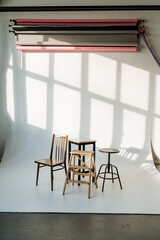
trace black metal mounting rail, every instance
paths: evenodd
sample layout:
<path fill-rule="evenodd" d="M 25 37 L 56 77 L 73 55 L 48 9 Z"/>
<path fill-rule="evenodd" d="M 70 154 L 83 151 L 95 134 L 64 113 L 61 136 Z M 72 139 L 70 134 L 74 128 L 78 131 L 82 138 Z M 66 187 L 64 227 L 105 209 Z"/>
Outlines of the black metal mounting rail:
<path fill-rule="evenodd" d="M 0 7 L 0 12 L 37 12 L 62 11 L 159 11 L 160 9 L 160 5 L 112 5 L 108 6 L 102 5 L 94 5 L 90 6 L 16 6 Z"/>

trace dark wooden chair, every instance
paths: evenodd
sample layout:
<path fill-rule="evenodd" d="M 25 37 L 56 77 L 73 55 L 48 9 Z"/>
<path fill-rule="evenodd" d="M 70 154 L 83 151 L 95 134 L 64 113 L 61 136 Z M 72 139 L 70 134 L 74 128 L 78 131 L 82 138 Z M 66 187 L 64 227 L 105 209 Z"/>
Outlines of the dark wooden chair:
<path fill-rule="evenodd" d="M 66 156 L 67 146 L 68 136 L 58 136 L 54 134 L 53 135 L 51 147 L 50 158 L 43 159 L 39 160 L 36 160 L 35 163 L 37 163 L 37 171 L 36 182 L 36 186 L 38 185 L 39 171 L 40 168 L 43 167 L 50 167 L 51 177 L 51 189 L 53 192 L 53 171 L 62 170 L 60 169 L 65 169 L 65 174 L 67 174 L 66 163 Z M 58 167 L 55 169 L 53 168 Z"/>

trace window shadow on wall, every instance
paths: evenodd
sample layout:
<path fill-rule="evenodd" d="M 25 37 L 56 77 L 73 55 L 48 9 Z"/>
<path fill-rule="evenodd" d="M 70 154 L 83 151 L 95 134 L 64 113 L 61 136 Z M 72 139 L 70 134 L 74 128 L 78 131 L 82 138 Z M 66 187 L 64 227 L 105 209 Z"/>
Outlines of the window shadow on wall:
<path fill-rule="evenodd" d="M 159 75 L 158 70 L 153 73 L 148 70 L 141 62 L 144 56 L 139 53 L 104 53 L 102 54 L 88 53 L 26 53 L 15 51 L 13 40 L 9 50 L 8 64 L 6 71 L 6 94 L 7 92 L 6 102 L 7 110 L 14 124 L 23 132 L 24 127 L 29 130 L 28 135 L 36 132 L 33 138 L 39 142 L 38 136 L 42 137 L 47 134 L 49 143 L 52 131 L 61 134 L 68 134 L 70 138 L 92 138 L 97 140 L 97 150 L 102 147 L 115 147 L 123 150 L 125 147 L 127 155 L 121 155 L 121 159 L 131 161 L 129 154 L 137 154 L 136 162 L 140 165 L 145 161 L 144 154 L 142 159 L 142 151 L 146 151 L 146 158 L 150 150 L 150 133 L 154 127 L 155 119 L 160 117 L 155 111 L 155 102 L 156 74 Z M 43 133 L 39 136 L 38 131 Z"/>

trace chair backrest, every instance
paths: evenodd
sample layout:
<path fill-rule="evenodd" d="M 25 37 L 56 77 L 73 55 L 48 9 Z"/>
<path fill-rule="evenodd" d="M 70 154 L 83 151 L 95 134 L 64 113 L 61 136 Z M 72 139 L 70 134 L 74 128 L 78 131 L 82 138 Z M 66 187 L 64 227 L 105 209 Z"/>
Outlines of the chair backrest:
<path fill-rule="evenodd" d="M 60 136 L 53 134 L 51 149 L 50 155 L 50 159 L 55 159 L 57 163 L 61 162 L 65 162 L 66 160 L 66 154 L 67 148 L 68 136 Z"/>

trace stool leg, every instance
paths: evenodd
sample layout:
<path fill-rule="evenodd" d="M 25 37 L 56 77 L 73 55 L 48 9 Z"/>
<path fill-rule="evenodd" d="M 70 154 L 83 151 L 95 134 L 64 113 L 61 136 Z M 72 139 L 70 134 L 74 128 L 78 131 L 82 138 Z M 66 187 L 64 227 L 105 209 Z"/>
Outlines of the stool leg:
<path fill-rule="evenodd" d="M 64 162 L 65 175 L 67 175 L 67 173 L 66 162 Z"/>
<path fill-rule="evenodd" d="M 112 183 L 114 183 L 113 170 L 113 165 L 109 165 L 111 166 L 112 180 Z"/>
<path fill-rule="evenodd" d="M 65 182 L 63 192 L 63 196 L 65 193 L 65 192 L 67 181 L 68 180 L 71 167 L 72 155 L 71 153 L 70 158 L 70 159 L 68 168 Z"/>
<path fill-rule="evenodd" d="M 101 168 L 105 165 L 103 164 L 102 164 L 99 169 L 97 176 L 97 180 L 98 180 L 99 174 L 101 170 Z"/>
<path fill-rule="evenodd" d="M 96 149 L 95 142 L 93 144 L 94 157 L 94 162 L 95 164 L 96 152 L 95 154 Z M 93 182 L 95 182 L 95 178 L 93 176 L 92 181 Z"/>
<path fill-rule="evenodd" d="M 71 142 L 69 140 L 69 147 L 68 156 L 69 154 L 68 159 L 68 165 L 69 167 L 71 152 L 70 154 L 71 150 Z M 71 178 L 71 173 L 69 172 L 68 180 L 69 179 Z"/>
<path fill-rule="evenodd" d="M 73 180 L 72 185 L 74 185 L 74 181 L 75 171 L 75 155 L 73 158 Z"/>
<path fill-rule="evenodd" d="M 94 154 L 93 157 L 93 168 L 94 176 L 96 187 L 97 189 L 98 187 L 96 175 L 96 171 L 95 162 Z"/>
<path fill-rule="evenodd" d="M 118 170 L 116 166 L 114 166 L 117 172 L 119 183 L 120 184 L 120 188 L 123 189 L 122 186 L 119 174 Z"/>
<path fill-rule="evenodd" d="M 89 166 L 89 181 L 88 185 L 89 183 L 88 194 L 88 200 L 90 198 L 90 194 L 91 182 L 91 173 L 92 169 L 90 168 L 92 168 L 91 163 L 91 155 L 90 158 L 89 163 L 90 161 Z"/>
<path fill-rule="evenodd" d="M 105 168 L 104 176 L 102 188 L 102 191 L 103 193 L 105 181 L 106 176 L 106 172 L 108 171 L 106 171 L 108 167 L 108 164 Z"/>
<path fill-rule="evenodd" d="M 79 158 L 78 161 L 78 166 L 81 166 L 81 162 Z M 79 174 L 78 176 L 78 181 L 80 181 L 81 180 L 81 176 Z M 78 146 L 78 150 L 81 150 L 81 144 Z M 79 172 L 81 172 L 80 168 L 78 171 Z M 78 183 L 78 186 L 80 186 L 80 183 Z M 81 158 L 80 154 L 79 157 L 80 158 Z"/>
<path fill-rule="evenodd" d="M 85 156 L 83 156 L 82 158 L 83 160 L 83 164 L 85 161 Z M 83 151 L 85 151 L 85 144 L 83 144 Z M 83 168 L 82 172 L 84 173 L 85 171 Z M 83 178 L 86 176 L 82 175 Z"/>

